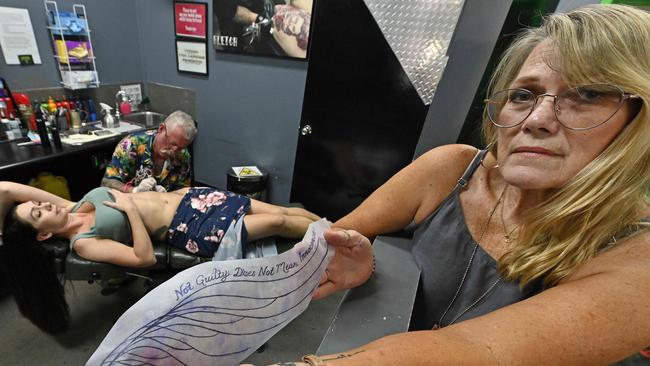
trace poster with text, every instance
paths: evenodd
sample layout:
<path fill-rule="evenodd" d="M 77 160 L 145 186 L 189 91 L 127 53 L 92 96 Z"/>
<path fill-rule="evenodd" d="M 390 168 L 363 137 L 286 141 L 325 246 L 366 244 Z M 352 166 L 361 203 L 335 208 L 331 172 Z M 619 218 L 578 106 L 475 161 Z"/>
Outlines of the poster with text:
<path fill-rule="evenodd" d="M 208 75 L 207 56 L 207 46 L 205 42 L 200 42 L 182 41 L 176 40 L 177 64 L 178 71 L 203 75 Z"/>
<path fill-rule="evenodd" d="M 313 7 L 314 0 L 213 0 L 213 46 L 220 51 L 269 56 L 284 57 L 303 59 L 307 58 Z"/>
<path fill-rule="evenodd" d="M 175 33 L 177 37 L 187 37 L 201 39 L 207 39 L 207 4 L 203 3 L 199 3 L 176 1 L 174 3 L 175 25 Z"/>

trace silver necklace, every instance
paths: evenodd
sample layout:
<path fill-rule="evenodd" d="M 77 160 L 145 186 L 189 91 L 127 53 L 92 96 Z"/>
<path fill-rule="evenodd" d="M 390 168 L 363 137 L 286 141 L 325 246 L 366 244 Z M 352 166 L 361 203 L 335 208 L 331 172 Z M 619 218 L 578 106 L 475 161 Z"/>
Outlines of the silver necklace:
<path fill-rule="evenodd" d="M 442 321 L 449 311 L 455 302 L 462 289 L 467 276 L 472 264 L 479 245 L 478 242 L 482 241 L 483 238 L 489 227 L 490 222 L 495 212 L 502 200 L 507 187 L 507 184 L 503 189 L 495 205 L 490 212 L 484 228 L 483 229 L 478 241 L 476 241 L 471 255 L 465 270 L 455 294 L 446 309 L 441 316 L 438 322 L 433 327 L 433 329 L 438 329 L 442 327 Z M 452 319 L 446 326 L 454 324 L 457 320 L 474 307 L 487 296 L 491 293 L 491 292 L 500 282 L 502 278 L 499 278 L 490 285 L 486 291 L 467 307 Z"/>

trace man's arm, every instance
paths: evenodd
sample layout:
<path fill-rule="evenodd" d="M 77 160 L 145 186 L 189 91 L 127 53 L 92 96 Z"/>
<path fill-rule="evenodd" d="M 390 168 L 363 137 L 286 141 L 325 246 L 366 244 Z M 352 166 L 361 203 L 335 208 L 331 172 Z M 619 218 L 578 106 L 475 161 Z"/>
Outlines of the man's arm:
<path fill-rule="evenodd" d="M 233 22 L 244 25 L 249 25 L 255 23 L 257 18 L 258 14 L 252 11 L 245 7 L 237 5 L 235 14 L 233 18 Z"/>
<path fill-rule="evenodd" d="M 310 14 L 312 13 L 313 1 L 315 0 L 290 0 L 290 5 L 300 9 L 304 10 Z"/>
<path fill-rule="evenodd" d="M 131 140 L 131 136 L 127 136 L 118 143 L 111 158 L 111 162 L 107 165 L 106 170 L 101 182 L 101 185 L 107 187 L 130 193 L 134 188 L 126 183 L 134 175 L 136 163 L 133 156 L 137 153 L 134 149 L 135 143 Z"/>
<path fill-rule="evenodd" d="M 132 192 L 134 187 L 126 184 L 116 179 L 112 178 L 108 178 L 104 177 L 103 179 L 102 177 L 101 185 L 106 187 L 113 188 L 122 192 L 126 192 L 128 193 Z"/>

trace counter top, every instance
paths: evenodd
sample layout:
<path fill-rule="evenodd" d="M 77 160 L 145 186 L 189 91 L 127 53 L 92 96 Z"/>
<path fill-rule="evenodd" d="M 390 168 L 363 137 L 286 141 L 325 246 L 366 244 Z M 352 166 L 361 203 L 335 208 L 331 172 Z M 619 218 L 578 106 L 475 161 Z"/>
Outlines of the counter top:
<path fill-rule="evenodd" d="M 115 135 L 113 137 L 92 142 L 79 146 L 70 146 L 64 145 L 60 148 L 54 147 L 44 147 L 40 145 L 31 145 L 19 146 L 17 142 L 8 142 L 0 143 L 0 172 L 8 171 L 13 168 L 24 166 L 34 163 L 40 162 L 94 149 L 95 148 L 104 147 L 109 144 L 115 144 L 121 139 L 122 135 Z"/>
<path fill-rule="evenodd" d="M 131 128 L 126 131 L 120 131 L 120 129 L 114 129 L 113 132 L 122 132 L 111 136 L 86 142 L 80 145 L 68 145 L 64 144 L 59 148 L 54 146 L 46 147 L 34 144 L 22 145 L 25 140 L 12 141 L 8 142 L 0 142 L 0 174 L 18 167 L 25 167 L 31 164 L 44 162 L 51 159 L 55 159 L 70 155 L 105 148 L 110 145 L 116 145 L 122 137 L 130 133 L 140 130 L 144 130 L 143 126 L 136 129 Z"/>

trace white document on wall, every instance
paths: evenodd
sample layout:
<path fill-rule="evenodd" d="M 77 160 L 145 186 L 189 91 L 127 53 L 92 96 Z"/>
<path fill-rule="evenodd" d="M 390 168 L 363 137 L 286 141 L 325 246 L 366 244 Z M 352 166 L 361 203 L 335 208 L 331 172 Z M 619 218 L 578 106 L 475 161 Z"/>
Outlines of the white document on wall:
<path fill-rule="evenodd" d="M 310 225 L 304 238 L 290 250 L 276 256 L 251 259 L 206 262 L 182 271 L 147 294 L 122 315 L 87 363 L 86 366 L 131 365 L 190 365 L 194 366 L 211 365 L 237 365 L 306 309 L 335 250 L 325 242 L 323 233 L 331 225 L 324 218 Z"/>
<path fill-rule="evenodd" d="M 32 25 L 29 13 L 27 9 L 14 8 L 8 7 L 0 7 L 0 45 L 7 65 L 19 65 L 20 61 L 19 57 L 30 56 L 33 64 L 41 64 L 41 60 Z"/>

